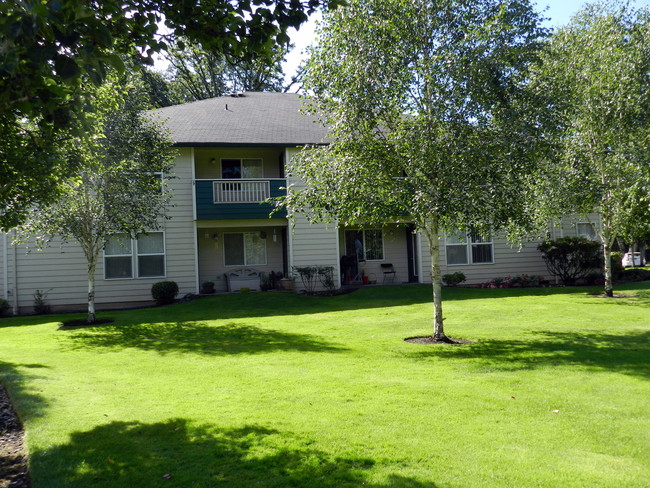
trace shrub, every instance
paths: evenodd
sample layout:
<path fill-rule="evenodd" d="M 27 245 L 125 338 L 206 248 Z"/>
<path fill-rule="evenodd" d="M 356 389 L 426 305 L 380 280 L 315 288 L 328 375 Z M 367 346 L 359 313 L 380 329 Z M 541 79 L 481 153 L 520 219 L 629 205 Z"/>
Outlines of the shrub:
<path fill-rule="evenodd" d="M 8 301 L 4 299 L 0 299 L 0 316 L 2 316 L 6 314 L 9 310 L 11 308 L 9 303 Z"/>
<path fill-rule="evenodd" d="M 620 278 L 623 273 L 624 269 L 622 264 L 623 254 L 622 252 L 611 252 L 611 264 L 612 274 L 613 278 Z"/>
<path fill-rule="evenodd" d="M 622 279 L 626 281 L 630 281 L 634 282 L 650 280 L 650 271 L 645 269 L 639 268 L 630 268 L 623 271 L 622 275 Z"/>
<path fill-rule="evenodd" d="M 333 267 L 319 266 L 317 271 L 319 280 L 324 288 L 329 293 L 333 293 L 336 287 L 336 284 L 334 280 L 334 271 Z"/>
<path fill-rule="evenodd" d="M 152 296 L 158 305 L 162 305 L 169 304 L 173 303 L 175 299 L 178 294 L 179 290 L 177 283 L 173 281 L 161 281 L 152 285 L 151 292 Z"/>
<path fill-rule="evenodd" d="M 523 274 L 519 276 L 507 276 L 502 278 L 498 277 L 493 279 L 478 286 L 481 288 L 508 288 L 537 287 L 547 283 L 542 275 L 531 275 Z"/>
<path fill-rule="evenodd" d="M 49 314 L 51 311 L 51 307 L 46 301 L 47 293 L 43 290 L 37 289 L 33 295 L 34 299 L 33 309 L 35 314 Z"/>
<path fill-rule="evenodd" d="M 314 294 L 317 283 L 320 282 L 327 292 L 332 293 L 336 287 L 334 279 L 334 271 L 332 266 L 305 266 L 303 267 L 293 267 L 294 270 L 300 277 L 307 294 Z"/>
<path fill-rule="evenodd" d="M 450 274 L 446 274 L 442 276 L 442 280 L 449 286 L 456 286 L 462 282 L 466 281 L 466 276 L 461 272 L 457 272 Z"/>
<path fill-rule="evenodd" d="M 573 285 L 577 279 L 586 277 L 593 269 L 601 267 L 600 262 L 600 247 L 599 243 L 580 237 L 564 237 L 553 241 L 548 241 L 538 246 L 538 250 L 542 253 L 543 258 L 549 271 L 552 275 L 557 276 L 564 285 Z"/>

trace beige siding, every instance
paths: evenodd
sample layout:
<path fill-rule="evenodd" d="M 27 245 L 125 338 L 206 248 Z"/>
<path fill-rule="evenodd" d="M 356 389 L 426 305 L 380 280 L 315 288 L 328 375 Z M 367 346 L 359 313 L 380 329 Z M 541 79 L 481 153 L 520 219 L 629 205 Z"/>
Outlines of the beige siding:
<path fill-rule="evenodd" d="M 258 158 L 262 158 L 263 164 L 264 178 L 280 178 L 282 175 L 282 167 L 281 163 L 283 155 L 283 149 L 279 148 L 221 148 L 217 147 L 213 148 L 195 148 L 196 170 L 196 179 L 221 179 L 221 159 Z M 213 159 L 215 163 L 211 163 Z"/>
<path fill-rule="evenodd" d="M 195 226 L 192 220 L 193 195 L 192 188 L 192 149 L 184 149 L 180 151 L 174 171 L 176 178 L 171 180 L 170 187 L 174 194 L 174 205 L 169 212 L 171 219 L 163 222 L 162 229 L 165 233 L 166 261 L 166 278 L 158 278 L 111 280 L 104 280 L 103 254 L 100 257 L 95 275 L 96 285 L 96 302 L 99 308 L 103 305 L 151 301 L 150 291 L 152 284 L 163 279 L 177 281 L 181 295 L 196 292 L 196 283 L 194 249 Z M 86 261 L 79 246 L 73 241 L 67 243 L 56 237 L 49 247 L 41 251 L 36 250 L 33 241 L 17 247 L 17 265 L 18 305 L 21 311 L 29 312 L 33 308 L 34 294 L 37 289 L 45 291 L 48 303 L 58 309 L 83 309 L 86 303 L 87 283 Z M 11 287 L 15 289 L 16 281 L 11 271 Z"/>
<path fill-rule="evenodd" d="M 532 275 L 543 275 L 547 280 L 551 278 L 537 248 L 540 241 L 536 240 L 524 244 L 522 248 L 508 244 L 504 239 L 497 236 L 493 242 L 493 263 L 485 264 L 448 265 L 446 257 L 446 241 L 444 235 L 441 239 L 441 274 L 445 274 L 457 272 L 461 272 L 465 274 L 467 280 L 464 284 L 476 284 L 489 281 L 493 278 L 525 274 Z M 428 241 L 425 236 L 421 235 L 422 264 L 423 276 L 422 282 L 431 283 L 431 260 L 429 250 Z"/>
<path fill-rule="evenodd" d="M 336 286 L 340 287 L 339 236 L 336 226 L 317 223 L 311 225 L 303 215 L 297 215 L 289 231 L 289 247 L 288 251 L 289 259 L 289 270 L 293 267 L 310 266 L 316 265 L 333 267 Z M 293 185 L 298 188 L 302 185 L 302 181 L 290 176 L 287 180 L 288 186 Z M 288 149 L 286 159 L 290 164 L 291 158 L 298 151 L 294 149 Z M 301 289 L 300 280 L 296 279 L 296 289 Z"/>

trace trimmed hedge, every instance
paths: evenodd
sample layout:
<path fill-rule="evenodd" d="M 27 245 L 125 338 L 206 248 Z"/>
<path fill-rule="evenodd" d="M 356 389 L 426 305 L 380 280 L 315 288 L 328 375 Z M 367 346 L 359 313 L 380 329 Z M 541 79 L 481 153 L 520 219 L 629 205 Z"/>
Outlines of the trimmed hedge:
<path fill-rule="evenodd" d="M 179 290 L 177 283 L 173 281 L 163 281 L 155 283 L 153 286 L 152 284 L 151 292 L 152 296 L 158 305 L 170 304 L 174 302 Z"/>

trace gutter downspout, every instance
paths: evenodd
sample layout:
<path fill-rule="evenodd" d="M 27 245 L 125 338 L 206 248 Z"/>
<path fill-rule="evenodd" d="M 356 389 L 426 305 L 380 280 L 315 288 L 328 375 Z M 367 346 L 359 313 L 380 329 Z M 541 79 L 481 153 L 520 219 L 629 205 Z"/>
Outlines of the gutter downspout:
<path fill-rule="evenodd" d="M 192 204 L 193 232 L 194 260 L 195 286 L 195 293 L 200 294 L 199 258 L 198 237 L 198 226 L 196 202 L 196 172 L 195 163 L 196 165 L 195 150 L 193 146 L 190 153 L 191 165 Z"/>
<path fill-rule="evenodd" d="M 17 250 L 17 246 L 12 242 L 13 252 L 13 314 L 18 316 L 18 275 Z M 13 233 L 14 241 L 16 236 L 16 232 L 14 229 Z"/>

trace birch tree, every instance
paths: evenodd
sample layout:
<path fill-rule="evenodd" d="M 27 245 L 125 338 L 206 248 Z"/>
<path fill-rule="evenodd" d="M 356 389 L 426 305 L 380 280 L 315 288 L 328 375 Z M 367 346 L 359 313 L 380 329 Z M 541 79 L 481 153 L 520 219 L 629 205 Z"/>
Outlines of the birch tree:
<path fill-rule="evenodd" d="M 432 260 L 431 275 L 433 286 L 433 341 L 450 342 L 444 331 L 441 290 L 440 245 L 442 232 L 470 232 L 483 236 L 503 227 L 510 238 L 535 228 L 540 219 L 535 210 L 535 176 L 538 133 L 535 104 L 526 89 L 528 67 L 534 59 L 546 32 L 539 27 L 540 17 L 527 0 L 366 0 L 354 0 L 346 7 L 326 15 L 318 33 L 320 38 L 308 64 L 305 85 L 314 98 L 310 108 L 329 129 L 329 144 L 305 149 L 292 163 L 291 174 L 305 181 L 305 189 L 290 188 L 285 202 L 292 216 L 301 211 L 312 220 L 337 222 L 338 226 L 412 222 L 427 239 Z"/>
<path fill-rule="evenodd" d="M 650 187 L 650 14 L 647 8 L 635 9 L 622 2 L 608 2 L 589 5 L 572 18 L 569 24 L 554 34 L 533 79 L 533 83 L 539 91 L 548 94 L 552 101 L 546 108 L 555 120 L 554 131 L 557 144 L 557 159 L 561 163 L 559 177 L 562 183 L 558 201 L 565 201 L 565 207 L 580 213 L 600 212 L 601 225 L 597 232 L 602 244 L 606 296 L 613 296 L 611 248 L 617 237 L 628 237 L 641 233 L 649 227 L 650 205 L 648 194 Z"/>
<path fill-rule="evenodd" d="M 165 189 L 175 155 L 169 138 L 156 123 L 145 117 L 138 102 L 135 87 L 121 87 L 115 82 L 109 82 L 96 89 L 90 114 L 93 130 L 71 139 L 66 148 L 66 157 L 73 159 L 80 171 L 66 180 L 61 186 L 61 193 L 55 204 L 34 206 L 28 220 L 20 229 L 22 236 L 36 235 L 39 246 L 46 245 L 55 236 L 76 241 L 83 251 L 87 265 L 88 292 L 87 296 L 88 308 L 87 323 L 95 322 L 95 275 L 98 259 L 106 241 L 114 234 L 126 234 L 131 239 L 140 234 L 159 229 L 173 194 Z"/>

